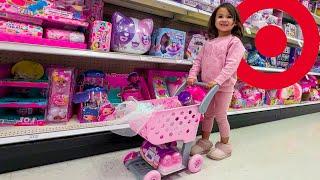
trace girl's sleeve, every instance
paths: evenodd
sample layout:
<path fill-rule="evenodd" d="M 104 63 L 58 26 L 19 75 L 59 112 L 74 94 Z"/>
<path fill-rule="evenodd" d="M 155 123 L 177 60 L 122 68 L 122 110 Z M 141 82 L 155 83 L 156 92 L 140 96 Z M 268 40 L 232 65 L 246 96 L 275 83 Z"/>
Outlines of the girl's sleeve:
<path fill-rule="evenodd" d="M 225 65 L 222 70 L 218 76 L 214 81 L 218 83 L 220 86 L 227 80 L 236 72 L 241 61 L 244 55 L 245 51 L 245 49 L 240 39 L 236 38 L 232 44 L 230 45 L 226 59 L 226 61 Z"/>
<path fill-rule="evenodd" d="M 204 55 L 205 44 L 201 49 L 199 53 L 195 59 L 193 63 L 193 65 L 189 72 L 189 74 L 188 78 L 194 78 L 196 79 L 201 69 L 201 62 Z"/>

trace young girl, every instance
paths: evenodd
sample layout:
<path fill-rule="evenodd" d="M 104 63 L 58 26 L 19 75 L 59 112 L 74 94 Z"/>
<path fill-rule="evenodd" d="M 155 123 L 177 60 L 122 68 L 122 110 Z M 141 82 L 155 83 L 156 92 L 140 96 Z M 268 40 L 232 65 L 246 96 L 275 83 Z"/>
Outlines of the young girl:
<path fill-rule="evenodd" d="M 240 39 L 243 34 L 243 27 L 240 21 L 239 15 L 235 7 L 229 3 L 224 3 L 215 9 L 209 21 L 209 27 L 208 29 L 209 39 L 199 53 L 189 73 L 189 76 L 187 81 L 188 85 L 192 85 L 196 81 L 198 73 L 201 71 L 201 77 L 203 82 L 207 83 L 207 87 L 210 88 L 218 84 L 220 88 L 211 102 L 202 122 L 202 136 L 192 148 L 191 155 L 207 153 L 208 157 L 215 160 L 220 160 L 228 157 L 231 155 L 232 149 L 229 139 L 230 127 L 227 117 L 227 113 L 232 97 L 234 89 L 234 86 L 237 80 L 236 72 L 241 60 L 244 55 L 245 49 Z M 214 117 L 218 125 L 221 139 L 213 148 L 213 143 L 208 140 L 212 130 Z"/>

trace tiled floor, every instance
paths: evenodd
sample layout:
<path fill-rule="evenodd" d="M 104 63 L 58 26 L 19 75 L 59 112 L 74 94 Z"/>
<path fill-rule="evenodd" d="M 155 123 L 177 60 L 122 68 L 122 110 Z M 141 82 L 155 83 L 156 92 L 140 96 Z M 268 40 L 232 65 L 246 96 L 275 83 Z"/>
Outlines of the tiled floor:
<path fill-rule="evenodd" d="M 170 176 L 164 179 L 180 179 L 187 180 L 191 179 L 202 180 L 240 180 L 244 179 L 249 180 L 315 180 L 320 179 L 320 113 L 316 113 L 309 115 L 268 123 L 232 130 L 232 142 L 234 149 L 232 157 L 222 161 L 213 161 L 206 158 L 202 171 L 196 174 L 191 174 L 184 172 Z M 121 160 L 126 151 L 119 152 L 105 154 L 87 158 L 35 168 L 0 175 L 0 180 L 100 180 L 130 180 L 135 178 L 122 164 Z M 212 140 L 217 140 L 217 134 L 212 134 Z"/>

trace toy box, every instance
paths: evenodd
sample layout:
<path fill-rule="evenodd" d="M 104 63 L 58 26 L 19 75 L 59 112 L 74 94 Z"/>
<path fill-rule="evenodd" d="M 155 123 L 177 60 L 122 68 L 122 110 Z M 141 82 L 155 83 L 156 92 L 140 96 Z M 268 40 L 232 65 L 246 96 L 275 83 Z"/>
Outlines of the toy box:
<path fill-rule="evenodd" d="M 240 108 L 248 108 L 253 107 L 262 106 L 264 102 L 265 92 L 265 90 L 259 89 L 251 86 L 243 82 L 239 81 L 238 81 L 235 86 L 235 88 L 232 99 L 231 104 L 231 108 L 239 109 Z"/>
<path fill-rule="evenodd" d="M 159 28 L 153 33 L 152 40 L 152 45 L 150 51 L 150 55 L 157 56 L 165 58 L 178 59 L 182 59 L 184 58 L 184 54 L 185 44 L 186 34 L 185 32 L 167 28 Z"/>
<path fill-rule="evenodd" d="M 74 19 L 74 13 L 54 8 L 54 1 L 44 0 L 33 1 L 23 0 L 4 0 L 0 2 L 0 17 L 6 19 L 23 21 L 24 22 L 30 22 L 35 23 L 39 25 L 43 24 L 43 21 L 54 23 L 63 24 L 86 27 L 88 26 L 88 23 L 83 21 L 84 19 L 81 21 L 78 19 Z"/>
<path fill-rule="evenodd" d="M 213 12 L 215 8 L 219 6 L 220 4 L 220 0 L 175 0 L 175 1 L 192 7 L 209 12 Z"/>
<path fill-rule="evenodd" d="M 285 23 L 283 28 L 285 32 L 286 35 L 292 38 L 296 38 L 298 37 L 297 34 L 297 29 L 296 25 L 289 23 Z"/>
<path fill-rule="evenodd" d="M 53 68 L 49 70 L 51 86 L 49 93 L 49 101 L 47 113 L 47 120 L 50 122 L 63 122 L 67 121 L 71 118 L 72 114 L 72 100 L 75 82 L 74 81 L 75 70 L 72 68 Z"/>
<path fill-rule="evenodd" d="M 39 26 L 22 23 L 15 22 L 11 21 L 4 21 L 0 20 L 0 33 L 10 34 L 14 35 L 27 36 L 31 36 L 37 38 L 42 38 L 43 34 L 43 30 L 42 27 Z"/>
<path fill-rule="evenodd" d="M 62 30 L 58 29 L 48 28 L 49 29 L 45 29 L 45 33 L 44 37 L 48 39 L 60 40 L 64 41 L 80 43 L 85 43 L 85 37 L 83 33 L 72 31 Z"/>
<path fill-rule="evenodd" d="M 110 51 L 111 33 L 112 27 L 111 23 L 105 21 L 101 21 L 95 20 L 97 21 L 94 21 L 92 26 L 91 29 L 89 41 L 89 45 L 91 50 L 98 51 L 108 52 Z"/>
<path fill-rule="evenodd" d="M 277 68 L 282 68 L 286 69 L 290 66 L 289 65 L 294 63 L 294 60 L 296 56 L 296 48 L 290 47 L 286 47 L 283 53 L 276 57 L 276 60 Z"/>
<path fill-rule="evenodd" d="M 200 51 L 204 45 L 206 41 L 206 38 L 204 33 L 202 32 L 195 32 L 189 31 L 187 35 L 186 41 L 185 58 L 190 61 L 193 61 L 198 55 Z"/>
<path fill-rule="evenodd" d="M 182 84 L 186 79 L 188 75 L 188 72 L 174 71 L 165 70 L 151 69 L 140 69 L 136 71 L 138 72 L 146 77 L 149 90 L 151 98 L 154 99 L 158 99 L 162 98 L 171 97 L 174 95 L 176 91 Z"/>
<path fill-rule="evenodd" d="M 127 17 L 118 12 L 115 12 L 112 17 L 112 33 L 111 48 L 113 51 L 130 53 L 139 54 L 143 54 L 150 50 L 151 43 L 151 36 L 153 29 L 153 19 L 147 19 L 139 20 L 135 18 Z"/>
<path fill-rule="evenodd" d="M 97 20 L 103 21 L 103 12 L 104 4 L 103 0 L 86 0 L 85 3 L 85 7 L 84 12 L 86 19 L 87 17 L 87 22 L 91 23 L 90 24 Z"/>

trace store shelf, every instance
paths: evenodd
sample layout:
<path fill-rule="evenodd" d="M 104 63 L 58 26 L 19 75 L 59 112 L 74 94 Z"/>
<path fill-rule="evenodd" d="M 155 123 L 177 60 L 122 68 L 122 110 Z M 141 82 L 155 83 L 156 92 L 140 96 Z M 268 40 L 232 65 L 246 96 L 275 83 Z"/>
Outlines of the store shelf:
<path fill-rule="evenodd" d="M 48 88 L 49 85 L 48 82 L 41 81 L 37 82 L 27 82 L 15 80 L 9 79 L 2 79 L 4 80 L 0 80 L 0 86 L 5 87 L 17 87 L 34 88 Z"/>
<path fill-rule="evenodd" d="M 174 20 L 178 20 L 203 26 L 207 26 L 208 21 L 210 17 L 211 13 L 200 10 L 174 1 L 166 0 L 103 0 L 107 3 L 113 4 L 119 6 L 144 12 L 157 15 L 159 16 L 166 17 L 170 18 Z"/>
<path fill-rule="evenodd" d="M 192 65 L 192 61 L 182 60 L 176 60 L 164 58 L 154 57 L 153 56 L 141 55 L 123 53 L 111 52 L 96 52 L 89 50 L 72 49 L 64 48 L 53 47 L 33 45 L 27 44 L 7 42 L 0 42 L 0 50 L 6 51 L 19 52 L 37 53 L 42 54 L 63 55 L 66 56 L 76 56 L 90 58 L 96 58 L 110 60 L 115 60 L 134 61 L 145 62 L 158 63 L 173 64 L 188 65 Z"/>
<path fill-rule="evenodd" d="M 79 123 L 73 118 L 72 120 L 66 123 L 49 125 L 45 126 L 23 127 L 0 127 L 0 145 L 25 142 L 40 140 L 56 138 L 87 134 L 94 133 L 110 131 L 115 130 L 125 129 L 129 128 L 129 124 L 117 124 L 117 121 L 113 121 L 93 123 Z M 300 104 L 287 105 L 267 106 L 259 107 L 255 108 L 241 109 L 231 109 L 228 113 L 229 116 L 235 115 L 265 111 L 279 109 L 283 108 L 296 107 L 316 104 L 320 104 L 320 101 L 315 101 L 313 102 L 304 102 Z"/>

